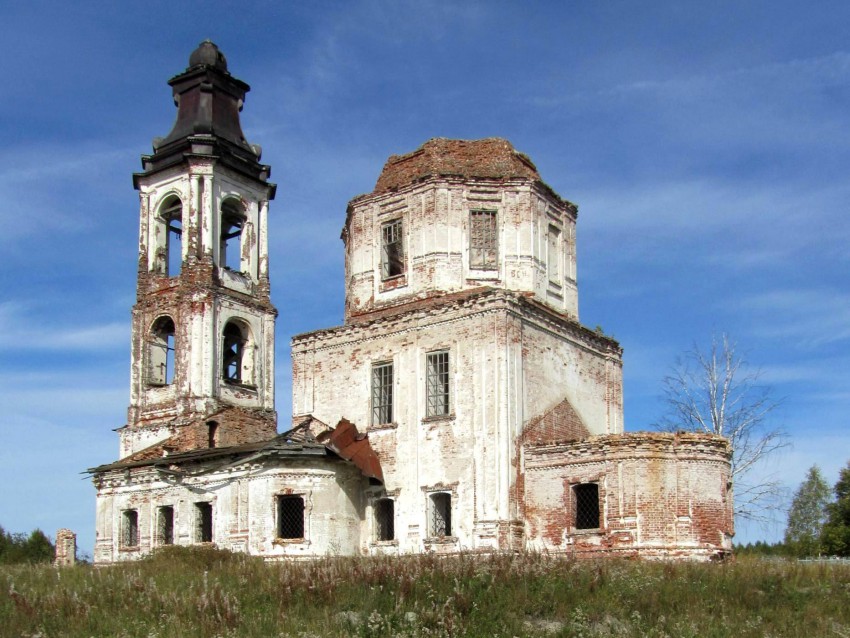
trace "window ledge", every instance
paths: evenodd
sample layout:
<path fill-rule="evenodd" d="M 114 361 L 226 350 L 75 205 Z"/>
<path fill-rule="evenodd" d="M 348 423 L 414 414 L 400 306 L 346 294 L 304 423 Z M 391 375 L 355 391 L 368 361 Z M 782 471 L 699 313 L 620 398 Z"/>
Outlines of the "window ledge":
<path fill-rule="evenodd" d="M 239 388 L 256 391 L 258 387 L 254 384 L 250 383 L 246 383 L 239 381 L 227 379 L 222 379 L 222 382 L 226 385 Z"/>
<path fill-rule="evenodd" d="M 391 422 L 389 423 L 375 424 L 371 425 L 366 428 L 367 432 L 372 431 L 394 430 L 398 428 L 398 422 Z"/>
<path fill-rule="evenodd" d="M 271 544 L 279 546 L 298 545 L 303 545 L 308 546 L 311 544 L 310 541 L 305 538 L 282 538 L 278 537 L 273 540 Z"/>
<path fill-rule="evenodd" d="M 398 540 L 395 539 L 393 540 L 382 541 L 378 540 L 374 540 L 369 543 L 370 547 L 396 547 L 400 544 Z"/>
<path fill-rule="evenodd" d="M 457 536 L 444 536 L 440 537 L 428 537 L 423 540 L 424 543 L 429 544 L 444 544 L 442 545 L 456 544 L 459 540 Z"/>
<path fill-rule="evenodd" d="M 600 535 L 605 533 L 604 528 L 592 528 L 588 529 L 571 529 L 570 535 L 574 536 L 583 536 Z"/>
<path fill-rule="evenodd" d="M 132 546 L 125 546 L 119 547 L 119 552 L 131 553 L 140 551 L 140 547 L 139 545 L 136 545 Z"/>
<path fill-rule="evenodd" d="M 379 292 L 385 292 L 399 288 L 407 287 L 407 274 L 401 274 L 399 275 L 395 275 L 391 277 L 383 278 L 381 280 L 379 288 Z"/>
<path fill-rule="evenodd" d="M 226 266 L 219 267 L 221 272 L 227 273 L 227 275 L 243 282 L 247 284 L 252 282 L 252 278 L 250 272 L 241 270 L 236 270 Z"/>
<path fill-rule="evenodd" d="M 422 418 L 422 424 L 431 423 L 450 422 L 456 419 L 455 413 L 449 413 L 451 414 L 441 415 L 427 416 Z"/>

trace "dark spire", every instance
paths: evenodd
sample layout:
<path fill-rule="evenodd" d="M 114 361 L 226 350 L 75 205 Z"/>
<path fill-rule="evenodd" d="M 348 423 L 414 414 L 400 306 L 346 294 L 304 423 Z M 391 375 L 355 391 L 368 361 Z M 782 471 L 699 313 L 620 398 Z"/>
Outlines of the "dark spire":
<path fill-rule="evenodd" d="M 268 178 L 269 167 L 260 164 L 260 148 L 247 142 L 241 128 L 240 115 L 246 94 L 250 89 L 249 85 L 229 74 L 225 56 L 212 41 L 205 40 L 191 53 L 187 69 L 170 80 L 175 104 L 178 109 L 176 121 L 170 133 L 164 138 L 155 138 L 153 144 L 153 155 L 143 157 L 144 173 L 148 174 L 180 162 L 188 155 L 213 155 L 234 168 L 264 181 Z"/>

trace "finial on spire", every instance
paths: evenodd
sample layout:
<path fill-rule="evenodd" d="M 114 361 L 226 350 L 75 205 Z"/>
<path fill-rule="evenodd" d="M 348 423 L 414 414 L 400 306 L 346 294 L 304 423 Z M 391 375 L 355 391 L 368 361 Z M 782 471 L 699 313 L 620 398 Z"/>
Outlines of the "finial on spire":
<path fill-rule="evenodd" d="M 227 71 L 227 62 L 225 56 L 211 40 L 206 39 L 192 52 L 189 58 L 189 68 L 202 65 L 212 66 L 223 71 Z"/>

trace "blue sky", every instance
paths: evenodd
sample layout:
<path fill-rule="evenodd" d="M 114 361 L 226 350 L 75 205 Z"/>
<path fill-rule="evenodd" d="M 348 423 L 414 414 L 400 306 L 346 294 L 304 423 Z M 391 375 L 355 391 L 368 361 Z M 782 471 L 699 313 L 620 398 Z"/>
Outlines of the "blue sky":
<path fill-rule="evenodd" d="M 139 203 L 130 178 L 155 137 L 167 134 L 176 115 L 166 81 L 186 67 L 189 53 L 207 37 L 226 53 L 232 73 L 252 85 L 242 117 L 247 138 L 262 145 L 279 192 L 271 211 L 272 297 L 279 310 L 277 408 L 284 423 L 290 410 L 289 336 L 342 322 L 343 305 L 341 228 L 348 199 L 371 190 L 388 155 L 412 151 L 430 137 L 505 137 L 534 160 L 546 182 L 579 206 L 578 257 L 581 320 L 614 335 L 623 346 L 627 430 L 645 429 L 662 415 L 661 380 L 679 353 L 721 331 L 729 332 L 783 402 L 774 422 L 789 431 L 793 445 L 768 467 L 795 489 L 811 464 L 819 463 L 831 484 L 850 457 L 847 409 L 850 402 L 850 205 L 850 41 L 850 5 L 844 2 L 593 2 L 388 2 L 198 2 L 8 3 L 0 23 L 0 71 L 5 97 L 0 103 L 0 250 L 5 264 L 0 278 L 0 524 L 10 530 L 73 528 L 85 552 L 93 546 L 94 489 L 79 472 L 117 457 L 117 428 L 124 424 L 129 391 L 129 319 L 134 296 Z M 779 537 L 783 524 L 766 528 L 742 527 L 737 541 Z"/>

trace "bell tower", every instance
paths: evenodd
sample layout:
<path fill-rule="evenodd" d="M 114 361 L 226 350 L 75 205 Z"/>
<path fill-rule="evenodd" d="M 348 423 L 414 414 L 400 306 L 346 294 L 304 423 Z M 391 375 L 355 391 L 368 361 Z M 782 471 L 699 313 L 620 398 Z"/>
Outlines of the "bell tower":
<path fill-rule="evenodd" d="M 176 124 L 165 138 L 154 138 L 153 153 L 142 157 L 143 172 L 133 174 L 134 187 L 141 193 L 137 299 L 133 308 L 130 404 L 127 425 L 120 429 L 122 458 L 150 448 L 152 453 L 172 453 L 207 447 L 236 445 L 271 438 L 277 433 L 274 405 L 274 324 L 277 312 L 270 300 L 268 260 L 268 208 L 277 186 L 269 182 L 270 167 L 261 163 L 261 147 L 246 142 L 239 117 L 249 86 L 229 73 L 226 59 L 216 45 L 206 40 L 190 55 L 188 68 L 169 81 L 177 110 Z"/>

